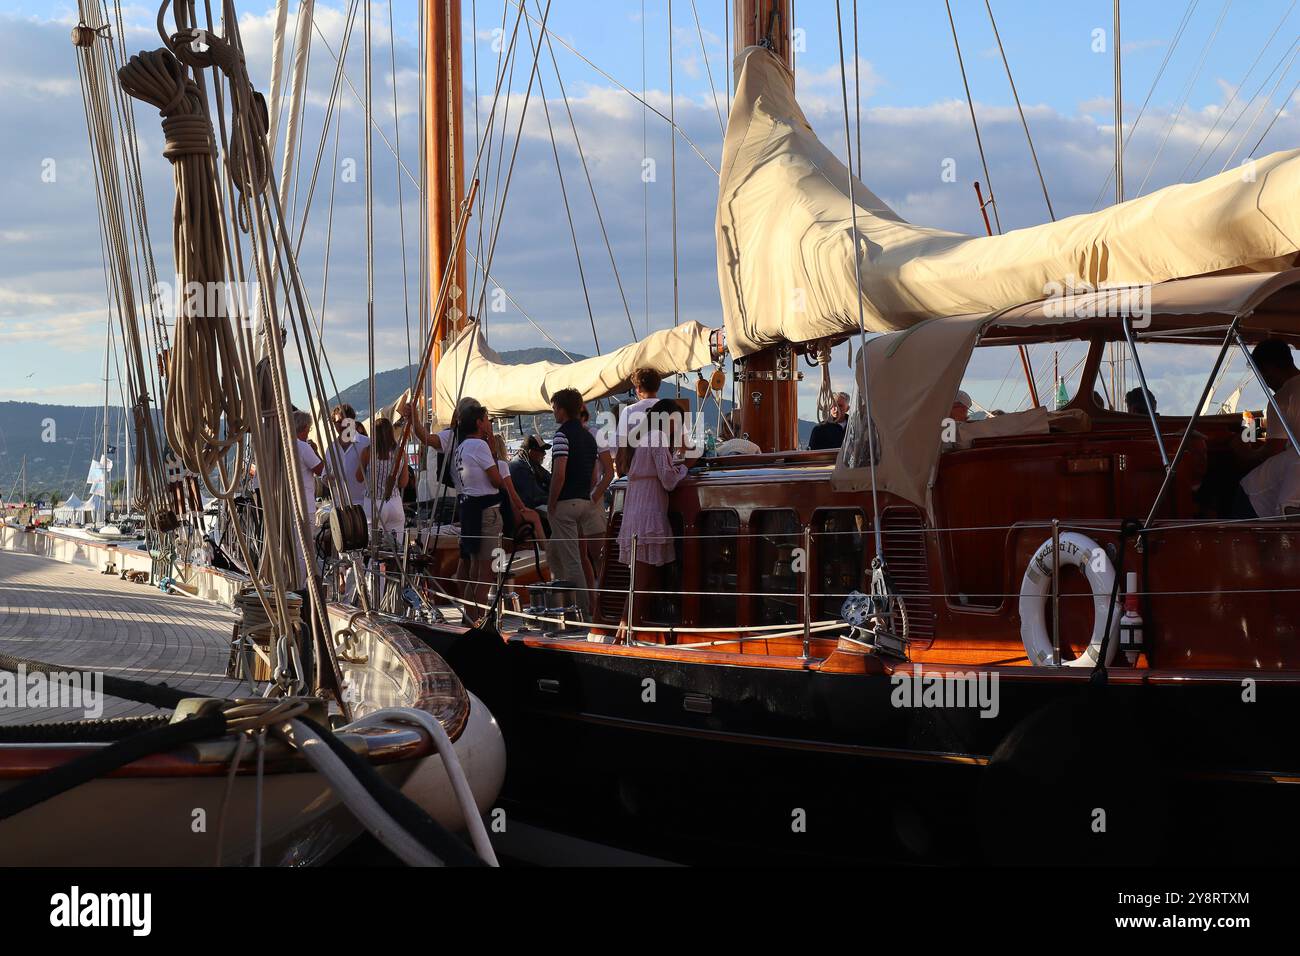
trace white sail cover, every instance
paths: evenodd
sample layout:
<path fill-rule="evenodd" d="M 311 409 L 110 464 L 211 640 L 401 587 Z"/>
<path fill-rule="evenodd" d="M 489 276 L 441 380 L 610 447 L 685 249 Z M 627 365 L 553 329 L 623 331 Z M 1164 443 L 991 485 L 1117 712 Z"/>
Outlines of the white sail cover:
<path fill-rule="evenodd" d="M 1293 266 L 1300 246 L 1300 150 L 1274 154 L 1196 184 L 1174 186 L 1104 211 L 990 237 L 975 237 L 907 223 L 861 183 L 854 180 L 862 277 L 862 305 L 867 331 L 895 331 L 932 317 L 988 313 L 1045 297 L 1054 286 L 1145 284 L 1230 270 L 1273 271 Z M 724 144 L 717 222 L 719 277 L 730 353 L 739 357 L 784 341 L 804 342 L 858 331 L 859 320 L 849 173 L 844 163 L 818 140 L 795 99 L 789 70 L 772 53 L 754 46 L 739 57 L 736 97 Z"/>
<path fill-rule="evenodd" d="M 576 388 L 586 401 L 593 401 L 627 389 L 629 376 L 638 368 L 649 367 L 664 375 L 694 371 L 712 364 L 709 328 L 692 321 L 673 328 L 659 331 L 611 353 L 568 364 L 542 362 L 519 365 L 507 364 L 486 344 L 478 322 L 468 327 L 453 341 L 437 366 L 435 382 L 437 421 L 448 424 L 460 396 L 473 396 L 492 413 L 502 415 L 550 412 L 552 395 L 565 388 Z"/>

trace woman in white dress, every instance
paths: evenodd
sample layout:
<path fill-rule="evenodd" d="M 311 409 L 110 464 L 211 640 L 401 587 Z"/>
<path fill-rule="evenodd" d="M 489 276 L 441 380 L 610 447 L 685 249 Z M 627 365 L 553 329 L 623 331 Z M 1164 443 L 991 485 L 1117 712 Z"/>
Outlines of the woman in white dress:
<path fill-rule="evenodd" d="M 674 533 L 668 514 L 669 495 L 688 474 L 688 468 L 675 456 L 682 443 L 683 427 L 681 407 L 670 399 L 663 399 L 648 410 L 648 424 L 641 445 L 633 450 L 627 476 L 628 482 L 618 540 L 619 562 L 628 566 L 634 558 L 634 537 L 637 591 L 651 593 L 658 590 L 663 567 L 676 561 Z M 631 622 L 632 628 L 645 622 L 645 608 L 649 601 L 643 598 L 637 606 L 637 620 Z M 626 634 L 629 624 L 626 605 L 619 631 L 620 638 Z"/>
<path fill-rule="evenodd" d="M 391 422 L 385 418 L 378 418 L 373 422 L 371 444 L 362 450 L 356 474 L 357 481 L 365 483 L 365 497 L 362 504 L 368 525 L 374 527 L 376 509 L 378 514 L 378 526 L 381 534 L 392 536 L 391 545 L 397 548 L 405 531 L 405 513 L 400 492 L 406 487 L 409 477 L 402 449 L 398 445 Z M 389 481 L 395 474 L 391 494 L 385 495 Z M 375 497 L 380 500 L 379 509 L 375 508 Z"/>

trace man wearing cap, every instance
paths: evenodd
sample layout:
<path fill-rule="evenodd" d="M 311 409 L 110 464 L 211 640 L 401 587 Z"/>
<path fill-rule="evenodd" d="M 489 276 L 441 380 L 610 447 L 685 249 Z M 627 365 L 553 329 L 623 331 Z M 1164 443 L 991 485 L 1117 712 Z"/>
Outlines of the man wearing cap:
<path fill-rule="evenodd" d="M 969 415 L 973 402 L 969 394 L 964 391 L 958 391 L 951 408 L 950 414 L 950 418 L 959 423 L 965 423 L 969 421 Z"/>
<path fill-rule="evenodd" d="M 516 490 L 525 506 L 532 509 L 544 508 L 548 501 L 551 479 L 551 474 L 541 465 L 550 446 L 535 435 L 530 435 L 525 440 L 516 457 L 510 464 L 510 476 Z"/>

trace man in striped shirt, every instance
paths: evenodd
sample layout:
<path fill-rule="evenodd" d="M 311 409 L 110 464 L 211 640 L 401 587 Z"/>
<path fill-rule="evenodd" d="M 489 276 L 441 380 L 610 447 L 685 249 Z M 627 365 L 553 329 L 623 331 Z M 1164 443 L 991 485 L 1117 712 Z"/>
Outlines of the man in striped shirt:
<path fill-rule="evenodd" d="M 603 524 L 590 506 L 598 461 L 597 441 L 583 425 L 581 419 L 583 403 L 581 394 L 573 389 L 565 389 L 552 396 L 552 407 L 559 429 L 552 440 L 552 476 L 547 510 L 552 534 L 547 543 L 547 558 L 553 580 L 571 583 L 579 594 L 578 605 L 591 609 L 586 576 L 581 558 L 583 538 L 603 534 Z"/>

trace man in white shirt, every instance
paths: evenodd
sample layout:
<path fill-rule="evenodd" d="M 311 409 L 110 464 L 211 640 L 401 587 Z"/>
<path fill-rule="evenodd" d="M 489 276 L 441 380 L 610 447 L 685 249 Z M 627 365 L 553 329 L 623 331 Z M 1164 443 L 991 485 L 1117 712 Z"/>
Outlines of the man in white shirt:
<path fill-rule="evenodd" d="M 350 501 L 344 502 L 335 502 L 336 507 L 344 504 L 361 505 L 366 495 L 365 482 L 356 478 L 362 451 L 370 445 L 370 439 L 359 431 L 356 419 L 356 412 L 352 406 L 344 404 L 335 407 L 332 412 L 332 422 L 339 436 L 331 450 L 332 454 L 338 457 L 342 476 L 348 488 Z"/>
<path fill-rule="evenodd" d="M 316 478 L 323 473 L 324 463 L 309 437 L 312 421 L 311 415 L 304 411 L 295 410 L 293 414 L 293 420 L 296 437 L 300 484 L 309 522 L 314 517 L 316 498 Z"/>
<path fill-rule="evenodd" d="M 311 414 L 296 409 L 293 413 L 293 423 L 296 436 L 296 454 L 298 465 L 298 474 L 305 512 L 308 553 L 311 557 L 310 566 L 315 569 L 313 538 L 315 530 L 316 494 L 316 479 L 324 471 L 324 463 L 309 437 L 312 421 Z M 308 564 L 307 556 L 298 551 L 296 555 L 299 575 L 304 587 Z M 296 549 L 297 534 L 292 537 Z"/>
<path fill-rule="evenodd" d="M 1287 507 L 1300 507 L 1300 453 L 1289 445 L 1284 450 L 1266 459 L 1242 479 L 1241 488 L 1256 516 L 1266 518 L 1282 516 Z M 1270 339 L 1258 344 L 1252 352 L 1253 359 L 1265 384 L 1274 392 L 1275 404 L 1293 433 L 1300 434 L 1300 372 L 1295 365 L 1290 346 L 1282 340 Z M 1285 429 L 1278 425 L 1269 430 L 1276 436 L 1286 437 Z M 1244 514 L 1246 509 L 1239 505 L 1238 510 Z M 1277 413 L 1271 409 L 1270 418 Z"/>
<path fill-rule="evenodd" d="M 661 375 L 652 368 L 638 368 L 632 374 L 630 379 L 637 396 L 637 401 L 624 406 L 620 410 L 617 434 L 618 445 L 616 459 L 616 470 L 620 476 L 625 475 L 631 463 L 632 450 L 645 433 L 648 410 L 657 402 L 662 380 Z"/>

